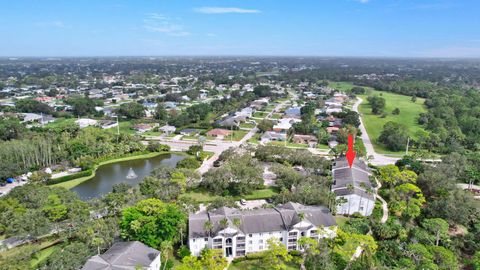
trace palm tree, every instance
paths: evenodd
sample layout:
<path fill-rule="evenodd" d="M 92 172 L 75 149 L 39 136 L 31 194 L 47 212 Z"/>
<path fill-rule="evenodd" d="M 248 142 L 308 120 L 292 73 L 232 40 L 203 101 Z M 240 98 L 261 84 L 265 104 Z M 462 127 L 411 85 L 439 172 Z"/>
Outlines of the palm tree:
<path fill-rule="evenodd" d="M 367 188 L 365 183 L 363 182 L 362 182 L 359 184 L 361 188 L 365 191 L 366 191 L 366 187 Z M 360 193 L 360 198 L 359 209 L 358 209 L 360 212 L 360 206 L 362 202 L 363 198 L 363 193 Z"/>
<path fill-rule="evenodd" d="M 241 224 L 241 220 L 238 218 L 234 218 L 233 221 L 233 225 L 238 229 L 240 229 Z"/>
<path fill-rule="evenodd" d="M 172 242 L 167 240 L 162 242 L 160 248 L 165 257 L 161 260 L 164 261 L 164 262 L 162 270 L 165 270 L 167 266 L 168 258 L 169 253 L 173 250 L 173 246 Z"/>
<path fill-rule="evenodd" d="M 350 193 L 351 192 L 355 189 L 354 188 L 353 184 L 347 184 L 347 189 Z M 348 208 L 348 215 L 350 215 L 350 211 L 351 201 L 349 198 L 348 203 L 349 203 Z"/>
<path fill-rule="evenodd" d="M 213 223 L 209 220 L 205 221 L 205 222 L 203 226 L 204 230 L 207 232 L 209 237 L 210 237 L 211 233 L 211 231 L 213 228 Z"/>
<path fill-rule="evenodd" d="M 370 187 L 369 187 L 365 189 L 366 194 L 370 195 L 373 194 L 373 189 Z M 366 212 L 367 210 L 368 212 L 369 205 L 369 201 L 371 200 L 367 200 Z"/>
<path fill-rule="evenodd" d="M 327 196 L 328 202 L 328 206 L 331 212 L 335 215 L 336 209 L 335 200 L 336 202 L 336 194 L 333 192 L 328 192 Z"/>
<path fill-rule="evenodd" d="M 226 218 L 224 218 L 219 221 L 220 226 L 224 229 L 228 227 L 228 219 Z"/>

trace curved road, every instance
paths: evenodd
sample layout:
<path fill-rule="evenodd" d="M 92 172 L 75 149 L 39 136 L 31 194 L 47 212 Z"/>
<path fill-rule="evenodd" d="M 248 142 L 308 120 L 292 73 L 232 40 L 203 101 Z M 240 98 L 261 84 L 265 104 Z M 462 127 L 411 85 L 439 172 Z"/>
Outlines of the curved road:
<path fill-rule="evenodd" d="M 369 157 L 374 157 L 369 161 L 374 165 L 381 166 L 390 164 L 394 164 L 396 161 L 400 159 L 401 158 L 396 158 L 376 153 L 373 146 L 365 127 L 363 122 L 362 117 L 360 117 L 360 124 L 359 128 L 360 128 L 362 134 L 361 137 L 366 149 L 368 158 Z M 357 97 L 357 101 L 355 103 L 351 108 L 361 116 L 361 115 L 359 111 L 358 112 L 358 107 L 362 102 L 363 100 L 361 98 Z"/>

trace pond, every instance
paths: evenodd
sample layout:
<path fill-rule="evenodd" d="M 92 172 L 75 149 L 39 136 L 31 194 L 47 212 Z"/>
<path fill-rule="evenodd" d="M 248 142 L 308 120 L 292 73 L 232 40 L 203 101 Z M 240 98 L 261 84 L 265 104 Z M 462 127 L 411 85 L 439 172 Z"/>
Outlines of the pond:
<path fill-rule="evenodd" d="M 127 183 L 133 186 L 137 186 L 145 177 L 150 175 L 153 170 L 161 166 L 175 167 L 177 163 L 185 158 L 185 155 L 171 154 L 163 154 L 151 158 L 131 160 L 102 165 L 96 170 L 96 174 L 93 178 L 78 185 L 71 189 L 73 191 L 77 193 L 83 201 L 84 200 L 99 197 L 111 191 L 113 186 L 120 183 Z"/>

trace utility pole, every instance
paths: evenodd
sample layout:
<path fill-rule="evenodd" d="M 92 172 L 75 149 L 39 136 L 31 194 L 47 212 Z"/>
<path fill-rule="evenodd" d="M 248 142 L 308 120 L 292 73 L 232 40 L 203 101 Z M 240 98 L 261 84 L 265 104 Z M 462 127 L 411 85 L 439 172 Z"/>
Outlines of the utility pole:
<path fill-rule="evenodd" d="M 408 155 L 409 146 L 409 142 L 410 138 L 408 136 L 407 138 L 407 142 L 405 155 Z"/>
<path fill-rule="evenodd" d="M 116 115 L 117 125 L 117 135 L 119 135 L 119 124 L 118 115 Z"/>

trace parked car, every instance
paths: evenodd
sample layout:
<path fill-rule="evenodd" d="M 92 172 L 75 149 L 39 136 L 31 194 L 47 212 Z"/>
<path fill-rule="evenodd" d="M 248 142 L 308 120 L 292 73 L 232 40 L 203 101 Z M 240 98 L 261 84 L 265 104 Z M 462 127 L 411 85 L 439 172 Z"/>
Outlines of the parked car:
<path fill-rule="evenodd" d="M 213 164 L 214 167 L 220 167 L 221 163 L 221 161 L 219 160 L 215 160 Z"/>
<path fill-rule="evenodd" d="M 6 182 L 0 182 L 0 186 L 6 186 Z"/>
<path fill-rule="evenodd" d="M 241 199 L 240 202 L 241 205 L 246 205 L 246 200 L 245 199 Z"/>

